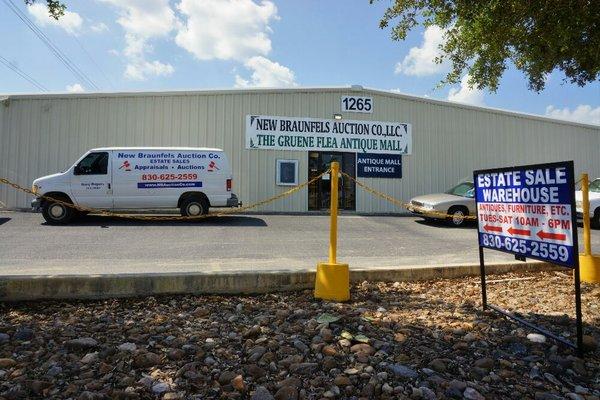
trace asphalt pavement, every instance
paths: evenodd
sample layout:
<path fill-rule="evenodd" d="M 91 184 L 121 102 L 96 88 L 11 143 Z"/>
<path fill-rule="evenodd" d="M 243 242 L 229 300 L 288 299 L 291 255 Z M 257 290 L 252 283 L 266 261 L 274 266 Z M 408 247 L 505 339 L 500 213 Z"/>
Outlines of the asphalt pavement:
<path fill-rule="evenodd" d="M 324 215 L 247 215 L 222 217 L 193 222 L 179 221 L 134 221 L 95 216 L 87 216 L 67 226 L 46 225 L 40 213 L 0 212 L 0 276 L 13 275 L 58 275 L 144 273 L 224 272 L 256 270 L 270 271 L 314 269 L 318 260 L 325 261 L 328 255 L 329 217 Z M 351 268 L 376 268 L 460 265 L 478 263 L 476 228 L 474 224 L 463 228 L 454 228 L 438 223 L 425 222 L 419 218 L 402 216 L 376 216 L 342 215 L 339 220 L 338 261 L 349 263 Z M 486 260 L 493 262 L 515 261 L 510 255 L 486 250 Z M 593 230 L 593 249 L 600 250 L 600 233 Z"/>

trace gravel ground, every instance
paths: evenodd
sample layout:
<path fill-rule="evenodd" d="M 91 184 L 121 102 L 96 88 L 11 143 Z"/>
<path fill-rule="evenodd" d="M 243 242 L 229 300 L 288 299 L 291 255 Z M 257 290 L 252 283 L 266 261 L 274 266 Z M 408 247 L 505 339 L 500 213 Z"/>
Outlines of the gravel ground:
<path fill-rule="evenodd" d="M 176 296 L 88 302 L 47 302 L 0 305 L 0 398 L 141 399 L 317 399 L 321 398 L 368 399 L 502 398 L 521 399 L 598 399 L 600 395 L 600 350 L 596 349 L 600 333 L 600 285 L 583 285 L 583 309 L 587 347 L 591 349 L 583 360 L 571 351 L 491 312 L 481 312 L 478 278 L 415 283 L 363 283 L 352 288 L 352 302 L 339 304 L 313 300 L 311 291 L 255 296 Z M 535 274 L 490 276 L 489 302 L 511 309 L 569 339 L 574 337 L 572 280 L 561 271 Z"/>

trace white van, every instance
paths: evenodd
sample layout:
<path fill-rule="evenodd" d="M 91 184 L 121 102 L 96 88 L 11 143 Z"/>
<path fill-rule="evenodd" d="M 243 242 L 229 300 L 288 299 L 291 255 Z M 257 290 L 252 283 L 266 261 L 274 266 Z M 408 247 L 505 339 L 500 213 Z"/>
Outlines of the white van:
<path fill-rule="evenodd" d="M 90 150 L 64 172 L 38 178 L 33 183 L 33 192 L 80 206 L 104 210 L 149 210 L 179 208 L 183 216 L 198 216 L 208 213 L 209 207 L 237 207 L 239 203 L 236 195 L 232 193 L 232 178 L 231 169 L 226 155 L 221 149 L 199 148 L 149 148 L 135 147 L 121 148 L 111 147 Z M 31 204 L 34 209 L 41 209 L 45 220 L 51 224 L 66 224 L 79 213 L 75 210 L 59 203 L 37 197 Z"/>

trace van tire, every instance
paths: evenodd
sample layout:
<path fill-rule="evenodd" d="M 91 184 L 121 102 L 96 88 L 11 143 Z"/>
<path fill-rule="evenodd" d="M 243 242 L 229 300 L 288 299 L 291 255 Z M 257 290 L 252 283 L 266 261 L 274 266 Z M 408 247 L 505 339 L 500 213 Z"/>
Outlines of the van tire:
<path fill-rule="evenodd" d="M 187 217 L 196 217 L 208 214 L 209 208 L 209 204 L 207 200 L 201 196 L 193 195 L 195 196 L 189 196 L 185 198 L 181 201 L 180 211 L 182 216 Z"/>
<path fill-rule="evenodd" d="M 42 205 L 42 214 L 47 223 L 51 225 L 65 225 L 69 223 L 74 217 L 76 213 L 74 209 L 57 202 L 50 200 L 45 200 Z M 67 196 L 59 195 L 49 195 L 54 199 L 58 200 L 71 204 L 73 204 Z"/>
<path fill-rule="evenodd" d="M 447 220 L 450 226 L 455 227 L 461 227 L 465 225 L 466 221 L 465 217 L 469 215 L 468 208 L 461 206 L 452 206 L 448 211 L 449 216 Z"/>

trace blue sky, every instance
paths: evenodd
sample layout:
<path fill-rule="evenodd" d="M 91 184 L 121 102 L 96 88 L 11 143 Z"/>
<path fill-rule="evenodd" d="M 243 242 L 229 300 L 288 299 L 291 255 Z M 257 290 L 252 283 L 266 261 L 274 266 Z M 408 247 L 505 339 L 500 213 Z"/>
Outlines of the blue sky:
<path fill-rule="evenodd" d="M 434 89 L 448 68 L 431 63 L 444 32 L 436 28 L 414 30 L 404 42 L 392 42 L 389 30 L 381 30 L 377 25 L 389 1 L 382 0 L 371 6 L 367 0 L 272 0 L 65 0 L 69 11 L 58 23 L 49 19 L 42 1 L 32 7 L 26 7 L 22 0 L 1 0 L 0 5 L 0 56 L 53 92 L 78 91 L 95 91 L 92 82 L 102 91 L 179 90 L 265 86 L 341 86 L 355 84 L 416 95 L 600 124 L 600 83 L 596 82 L 583 88 L 564 82 L 562 74 L 555 72 L 549 76 L 546 89 L 540 93 L 529 91 L 525 77 L 513 68 L 507 71 L 496 94 L 469 89 L 466 83 Z M 77 76 L 67 69 L 5 4 L 12 1 L 86 76 Z M 5 65 L 0 64 L 0 93 L 41 92 L 37 88 Z"/>

